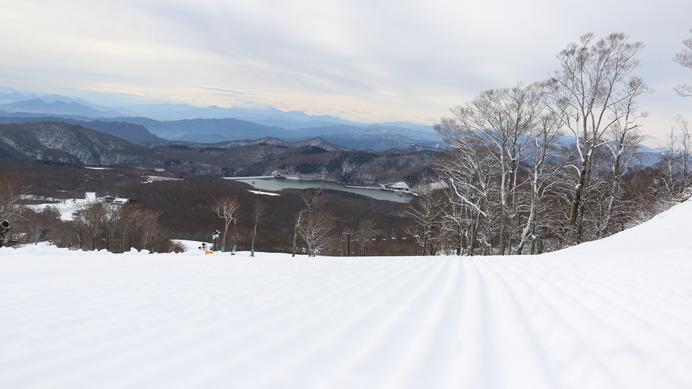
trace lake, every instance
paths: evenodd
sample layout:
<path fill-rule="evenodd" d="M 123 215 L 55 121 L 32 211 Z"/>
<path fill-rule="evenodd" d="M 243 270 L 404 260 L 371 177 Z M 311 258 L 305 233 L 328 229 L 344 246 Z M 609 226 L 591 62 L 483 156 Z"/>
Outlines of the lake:
<path fill-rule="evenodd" d="M 226 178 L 246 183 L 259 190 L 274 191 L 280 191 L 284 189 L 306 189 L 323 187 L 327 189 L 343 191 L 366 196 L 379 200 L 384 200 L 402 203 L 407 203 L 412 200 L 415 196 L 409 193 L 376 188 L 353 187 L 322 180 L 311 180 L 289 179 L 281 177 L 250 177 L 244 178 L 228 177 Z"/>

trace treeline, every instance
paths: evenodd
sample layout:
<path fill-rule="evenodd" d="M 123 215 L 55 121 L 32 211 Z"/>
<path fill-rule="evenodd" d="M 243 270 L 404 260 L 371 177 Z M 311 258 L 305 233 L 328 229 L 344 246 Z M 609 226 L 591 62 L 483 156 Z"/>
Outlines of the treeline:
<path fill-rule="evenodd" d="M 366 216 L 368 200 L 361 198 L 353 198 L 345 204 L 341 203 L 340 198 L 343 194 L 319 188 L 300 190 L 295 196 L 300 200 L 297 208 L 281 206 L 281 210 L 292 209 L 292 211 L 284 212 L 281 247 L 276 247 L 269 251 L 291 252 L 293 256 L 297 254 L 339 256 L 364 255 L 414 255 L 415 245 L 406 237 L 405 230 L 409 220 L 403 214 L 402 223 L 395 224 L 395 228 L 382 228 L 388 223 L 385 219 L 376 222 Z M 223 221 L 221 229 L 216 231 L 214 238 L 214 249 L 227 251 L 241 242 L 254 254 L 257 239 L 266 241 L 266 236 L 269 232 L 265 220 L 274 209 L 265 200 L 257 199 L 252 203 L 251 214 L 245 220 L 245 231 L 237 229 L 241 214 L 242 203 L 238 198 L 223 194 L 211 204 L 211 208 L 216 216 Z M 366 208 L 360 212 L 353 212 L 359 202 Z M 382 205 L 389 202 L 376 202 Z"/>
<path fill-rule="evenodd" d="M 643 221 L 669 205 L 671 201 L 684 193 L 690 182 L 690 134 L 687 122 L 680 117 L 670 136 L 669 151 L 655 168 L 645 169 L 637 166 L 637 150 L 642 139 L 638 120 L 646 115 L 637 108 L 636 99 L 643 94 L 651 92 L 641 78 L 633 74 L 637 66 L 636 55 L 644 46 L 640 43 L 629 43 L 625 34 L 612 34 L 598 40 L 588 33 L 577 43 L 570 44 L 557 56 L 560 66 L 548 80 L 506 88 L 484 91 L 472 100 L 451 110 L 452 116 L 444 119 L 435 128 L 444 138 L 452 151 L 436 165 L 441 189 L 424 191 L 410 211 L 417 223 L 411 233 L 417 239 L 422 254 L 455 252 L 463 255 L 513 254 L 540 253 L 607 236 Z"/>
<path fill-rule="evenodd" d="M 137 204 L 116 204 L 99 201 L 93 201 L 74 212 L 73 220 L 64 221 L 60 220 L 60 212 L 54 207 L 48 206 L 38 213 L 26 209 L 20 224 L 25 227 L 25 233 L 21 242 L 30 243 L 48 241 L 57 246 L 85 250 L 105 250 L 116 253 L 121 253 L 133 249 L 154 252 L 169 252 L 183 250 L 171 242 L 169 233 L 159 225 L 158 218 L 160 213 Z"/>

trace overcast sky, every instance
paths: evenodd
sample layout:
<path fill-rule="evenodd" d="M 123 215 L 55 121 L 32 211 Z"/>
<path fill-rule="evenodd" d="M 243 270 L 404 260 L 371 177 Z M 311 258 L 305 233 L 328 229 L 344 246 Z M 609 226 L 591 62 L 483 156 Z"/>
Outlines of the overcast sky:
<path fill-rule="evenodd" d="M 623 32 L 647 45 L 638 57 L 642 64 L 637 72 L 655 92 L 640 99 L 640 107 L 651 114 L 644 122 L 646 132 L 657 134 L 668 132 L 676 114 L 683 114 L 692 122 L 692 98 L 679 98 L 672 89 L 676 84 L 692 81 L 692 72 L 673 62 L 672 57 L 683 48 L 682 40 L 692 35 L 692 2 L 679 0 L 579 1 L 532 0 L 520 2 L 513 0 L 456 1 L 326 0 L 124 0 L 114 1 L 84 0 L 4 1 L 0 15 L 0 85 L 18 89 L 82 96 L 94 91 L 107 91 L 157 100 L 187 103 L 198 106 L 271 106 L 284 110 L 299 110 L 312 114 L 328 114 L 365 122 L 407 120 L 431 125 L 447 114 L 449 108 L 469 100 L 483 90 L 542 80 L 557 68 L 556 53 L 588 31 L 601 37 L 611 32 Z"/>

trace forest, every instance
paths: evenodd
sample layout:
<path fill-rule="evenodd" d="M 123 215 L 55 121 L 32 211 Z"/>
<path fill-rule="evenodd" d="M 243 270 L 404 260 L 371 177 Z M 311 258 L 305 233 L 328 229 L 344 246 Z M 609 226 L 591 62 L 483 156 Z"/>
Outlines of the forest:
<path fill-rule="evenodd" d="M 579 42 L 570 44 L 557 55 L 560 66 L 547 80 L 481 92 L 471 101 L 451 109 L 452 116 L 443 120 L 435 127 L 450 147 L 450 151 L 435 166 L 444 190 L 421 192 L 414 214 L 422 253 L 453 252 L 469 255 L 541 253 L 608 236 L 646 220 L 668 206 L 672 201 L 689 198 L 691 137 L 688 122 L 680 115 L 668 139 L 668 149 L 653 168 L 637 165 L 637 155 L 642 136 L 638 120 L 647 114 L 637 106 L 637 98 L 650 90 L 635 71 L 638 66 L 636 55 L 643 47 L 643 43 L 629 43 L 627 35 L 614 33 L 598 40 L 591 34 L 584 35 Z"/>

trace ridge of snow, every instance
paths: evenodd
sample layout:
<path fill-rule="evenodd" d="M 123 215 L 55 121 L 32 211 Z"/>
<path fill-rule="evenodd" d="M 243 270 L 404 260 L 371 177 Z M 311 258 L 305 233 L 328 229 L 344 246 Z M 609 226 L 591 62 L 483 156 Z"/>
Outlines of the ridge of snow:
<path fill-rule="evenodd" d="M 593 255 L 600 255 L 609 254 L 616 255 L 620 252 L 641 254 L 655 252 L 660 253 L 668 251 L 692 251 L 692 200 L 688 200 L 674 206 L 649 220 L 641 224 L 600 240 L 588 242 L 560 251 L 564 253 L 574 254 L 581 253 Z"/>

